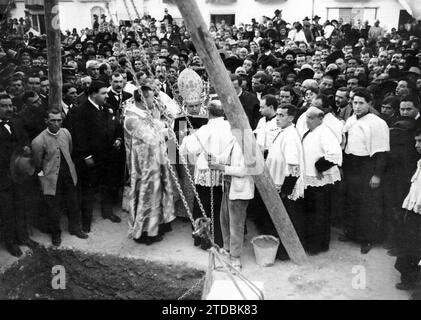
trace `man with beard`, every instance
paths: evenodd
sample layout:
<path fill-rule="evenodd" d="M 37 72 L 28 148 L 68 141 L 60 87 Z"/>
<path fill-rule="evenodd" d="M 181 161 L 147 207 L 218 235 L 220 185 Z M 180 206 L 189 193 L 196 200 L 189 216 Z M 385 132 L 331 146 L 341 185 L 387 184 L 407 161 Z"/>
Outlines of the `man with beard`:
<path fill-rule="evenodd" d="M 352 108 L 349 104 L 349 92 L 350 90 L 346 87 L 341 87 L 336 91 L 335 98 L 335 107 L 334 111 L 338 118 L 342 120 L 346 121 L 352 113 Z"/>
<path fill-rule="evenodd" d="M 125 143 L 130 184 L 129 191 L 125 196 L 129 214 L 129 233 L 134 241 L 148 245 L 162 240 L 162 233 L 169 230 L 163 230 L 161 226 L 168 224 L 175 219 L 174 212 L 173 195 L 167 161 L 165 157 L 166 152 L 165 135 L 166 130 L 162 125 L 159 112 L 154 112 L 154 93 L 152 89 L 145 86 L 138 90 L 134 91 L 134 101 L 127 106 L 125 115 L 124 126 Z"/>
<path fill-rule="evenodd" d="M 261 53 L 259 57 L 256 62 L 256 63 L 259 67 L 259 64 L 264 70 L 269 66 L 273 66 L 271 67 L 276 68 L 278 65 L 278 61 L 276 57 L 272 54 L 271 49 L 271 45 L 268 39 L 262 39 L 259 44 Z"/>
<path fill-rule="evenodd" d="M 267 93 L 267 87 L 269 83 L 269 77 L 266 73 L 262 71 L 259 71 L 253 76 L 252 81 L 252 90 L 256 95 L 260 102 L 262 101 L 262 97 Z"/>

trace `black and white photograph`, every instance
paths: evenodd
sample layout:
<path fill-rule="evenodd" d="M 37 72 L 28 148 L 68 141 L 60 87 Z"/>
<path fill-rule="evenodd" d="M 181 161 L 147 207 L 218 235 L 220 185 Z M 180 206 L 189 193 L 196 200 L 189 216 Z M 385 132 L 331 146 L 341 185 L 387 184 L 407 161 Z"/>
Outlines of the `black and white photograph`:
<path fill-rule="evenodd" d="M 0 0 L 0 301 L 9 302 L 15 300 L 154 301 L 160 304 L 145 305 L 154 319 L 231 319 L 270 319 L 264 301 L 319 300 L 421 300 L 421 0 Z"/>

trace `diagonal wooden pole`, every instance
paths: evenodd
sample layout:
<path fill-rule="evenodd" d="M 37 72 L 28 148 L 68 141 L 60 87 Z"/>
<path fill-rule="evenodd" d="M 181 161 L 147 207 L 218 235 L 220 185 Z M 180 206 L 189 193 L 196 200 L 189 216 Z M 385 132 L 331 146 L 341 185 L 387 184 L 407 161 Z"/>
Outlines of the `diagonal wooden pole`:
<path fill-rule="evenodd" d="M 231 125 L 233 133 L 239 143 L 243 148 L 244 157 L 249 168 L 249 172 L 253 175 L 255 183 L 266 206 L 282 242 L 292 261 L 298 264 L 302 264 L 307 263 L 307 257 L 283 204 L 276 190 L 274 183 L 264 162 L 263 155 L 256 147 L 257 145 L 247 118 L 239 99 L 231 82 L 226 69 L 222 61 L 212 38 L 211 38 L 197 4 L 195 0 L 177 0 L 176 3 L 182 15 L 186 25 L 191 34 L 194 45 L 202 60 L 212 83 L 223 105 L 225 113 Z"/>

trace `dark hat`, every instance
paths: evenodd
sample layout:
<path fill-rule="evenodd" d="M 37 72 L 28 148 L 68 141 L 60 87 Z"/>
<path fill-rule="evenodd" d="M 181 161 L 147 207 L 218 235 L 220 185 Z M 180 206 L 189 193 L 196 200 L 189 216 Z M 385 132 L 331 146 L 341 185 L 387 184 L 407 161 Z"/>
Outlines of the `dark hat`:
<path fill-rule="evenodd" d="M 96 14 L 93 15 L 94 18 L 98 18 L 98 15 Z"/>
<path fill-rule="evenodd" d="M 385 97 L 389 94 L 394 94 L 397 86 L 397 84 L 395 81 L 391 80 L 387 80 L 383 82 L 379 84 L 378 83 L 377 90 L 376 90 L 380 98 L 381 97 Z"/>
<path fill-rule="evenodd" d="M 313 18 L 313 20 L 318 20 L 322 18 L 317 15 L 316 14 Z"/>
<path fill-rule="evenodd" d="M 300 70 L 300 71 L 297 76 L 297 80 L 299 80 L 303 81 L 307 79 L 313 79 L 314 73 L 315 73 L 312 69 L 308 68 L 307 68 Z"/>
<path fill-rule="evenodd" d="M 336 79 L 340 73 L 340 70 L 338 69 L 332 69 L 334 70 L 330 70 L 330 71 L 325 73 L 325 75 L 329 75 L 330 76 L 334 79 Z"/>
<path fill-rule="evenodd" d="M 310 21 L 310 20 L 307 16 L 302 20 L 305 21 Z"/>
<path fill-rule="evenodd" d="M 35 172 L 35 167 L 32 161 L 31 157 L 25 156 L 23 149 L 19 149 L 14 151 L 12 155 L 10 163 L 10 167 L 11 177 L 14 182 L 20 184 L 24 182 L 32 176 Z"/>
<path fill-rule="evenodd" d="M 103 15 L 102 13 L 101 18 L 103 18 L 107 17 L 104 13 Z"/>
<path fill-rule="evenodd" d="M 225 59 L 224 62 L 225 67 L 233 73 L 234 73 L 237 68 L 243 65 L 243 61 L 235 56 L 232 56 Z"/>
<path fill-rule="evenodd" d="M 282 10 L 276 9 L 274 12 L 275 15 L 277 15 L 282 12 Z"/>
<path fill-rule="evenodd" d="M 173 64 L 174 62 L 174 60 L 169 57 L 163 56 L 158 56 L 159 59 L 165 60 L 165 64 L 169 66 Z"/>
<path fill-rule="evenodd" d="M 283 59 L 285 59 L 287 55 L 293 55 L 293 56 L 295 60 L 296 54 L 297 56 L 296 52 L 295 52 L 292 50 L 287 50 L 282 56 Z"/>
<path fill-rule="evenodd" d="M 328 65 L 335 62 L 338 58 L 344 58 L 344 54 L 342 50 L 337 50 L 333 52 L 328 56 L 326 58 L 326 65 Z"/>
<path fill-rule="evenodd" d="M 189 58 L 188 55 L 180 53 L 179 56 L 179 57 L 185 61 L 185 63 L 188 63 Z"/>

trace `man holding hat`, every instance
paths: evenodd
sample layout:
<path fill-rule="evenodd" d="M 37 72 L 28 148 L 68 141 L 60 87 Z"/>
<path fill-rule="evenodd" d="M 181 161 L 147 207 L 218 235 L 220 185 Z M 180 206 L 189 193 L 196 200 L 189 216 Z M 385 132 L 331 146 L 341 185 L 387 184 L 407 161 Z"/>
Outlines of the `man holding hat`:
<path fill-rule="evenodd" d="M 19 190 L 18 182 L 25 178 L 25 172 L 21 172 L 18 168 L 27 169 L 27 173 L 31 173 L 31 166 L 29 158 L 23 158 L 22 155 L 28 155 L 30 151 L 27 145 L 28 141 L 27 135 L 23 125 L 19 119 L 13 117 L 13 107 L 11 98 L 7 95 L 1 95 L 0 100 L 0 202 L 1 234 L 5 242 L 6 248 L 11 255 L 18 257 L 22 255 L 19 244 L 31 246 L 37 244 L 30 239 L 27 233 L 25 224 L 24 211 L 19 200 L 23 196 Z"/>

